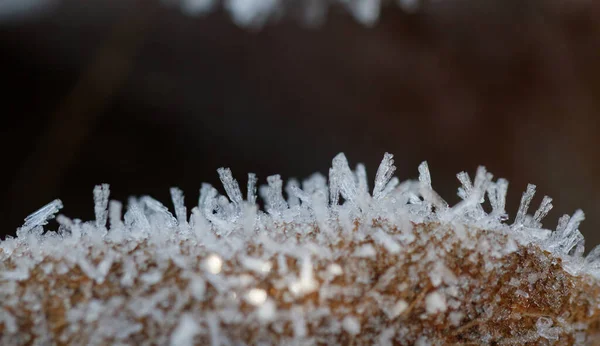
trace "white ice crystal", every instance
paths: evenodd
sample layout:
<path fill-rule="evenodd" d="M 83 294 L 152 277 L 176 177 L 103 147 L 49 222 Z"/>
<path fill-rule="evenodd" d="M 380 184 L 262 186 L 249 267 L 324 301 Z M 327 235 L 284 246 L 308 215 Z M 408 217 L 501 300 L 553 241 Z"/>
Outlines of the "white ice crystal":
<path fill-rule="evenodd" d="M 260 306 L 266 302 L 267 298 L 267 294 L 265 290 L 256 288 L 253 288 L 248 292 L 246 296 L 246 300 L 252 305 L 256 306 Z"/>
<path fill-rule="evenodd" d="M 16 231 L 18 236 L 26 234 L 33 229 L 47 224 L 48 220 L 53 219 L 55 215 L 63 206 L 62 201 L 57 199 L 41 208 L 27 217 L 23 226 Z"/>
<path fill-rule="evenodd" d="M 435 291 L 427 295 L 426 300 L 426 311 L 430 314 L 434 314 L 440 312 L 444 312 L 447 310 L 447 306 L 446 299 L 444 295 L 438 291 Z"/>
<path fill-rule="evenodd" d="M 221 272 L 222 266 L 222 259 L 218 256 L 214 254 L 211 254 L 205 261 L 206 270 L 209 272 L 213 274 L 217 274 Z"/>
<path fill-rule="evenodd" d="M 353 316 L 347 316 L 342 320 L 342 325 L 345 331 L 350 334 L 352 335 L 356 335 L 360 333 L 361 329 L 361 325 L 357 318 Z"/>
<path fill-rule="evenodd" d="M 190 346 L 195 345 L 194 341 L 194 337 L 199 331 L 200 326 L 197 324 L 192 316 L 188 314 L 183 314 L 178 325 L 174 331 L 171 337 L 170 344 L 172 346 Z"/>
<path fill-rule="evenodd" d="M 458 325 L 465 316 L 458 311 L 461 279 L 455 275 L 426 241 L 435 238 L 444 246 L 452 246 L 442 237 L 452 235 L 464 242 L 460 245 L 476 252 L 464 262 L 478 262 L 478 256 L 502 257 L 517 250 L 516 244 L 534 244 L 561 259 L 563 267 L 573 275 L 589 274 L 600 279 L 600 247 L 583 258 L 583 238 L 578 228 L 585 215 L 580 211 L 561 218 L 555 232 L 542 228 L 542 220 L 552 206 L 550 197 L 545 197 L 532 217 L 528 212 L 536 187 L 529 185 L 513 222 L 508 223 L 505 207 L 508 182 L 503 179 L 496 180 L 482 167 L 478 169 L 473 182 L 467 173 L 459 173 L 461 203 L 451 207 L 434 191 L 428 164 L 419 165 L 419 180 L 400 183 L 394 176 L 393 156 L 386 153 L 376 174 L 371 194 L 364 166 L 359 164 L 352 170 L 344 154 L 336 155 L 328 179 L 318 173 L 301 182 L 293 181 L 285 185 L 279 175 L 270 176 L 259 190 L 265 204 L 264 212 L 257 205 L 257 176 L 249 173 L 245 199 L 231 170 L 224 168 L 218 170 L 226 196 L 208 184 L 202 185 L 198 202 L 188 215 L 182 190 L 171 188 L 174 217 L 168 207 L 148 196 L 130 199 L 124 216 L 121 203 L 109 200 L 109 185 L 98 185 L 93 192 L 95 221 L 85 222 L 59 215 L 59 232 L 44 232 L 43 226 L 62 208 L 62 202 L 56 200 L 27 217 L 16 238 L 9 237 L 0 243 L 0 261 L 15 260 L 15 267 L 3 268 L 0 280 L 0 297 L 6 306 L 14 306 L 25 298 L 15 297 L 16 285 L 30 277 L 33 269 L 49 257 L 57 264 L 44 263 L 43 272 L 63 275 L 75 268 L 91 281 L 85 285 L 101 284 L 110 279 L 127 289 L 136 287 L 137 297 L 117 296 L 105 301 L 94 300 L 74 306 L 68 313 L 69 328 L 62 330 L 65 339 L 85 326 L 93 340 L 104 340 L 106 335 L 114 336 L 117 343 L 140 330 L 139 318 L 144 317 L 171 326 L 171 336 L 161 341 L 175 345 L 189 345 L 200 336 L 214 345 L 231 344 L 222 328 L 226 323 L 240 321 L 244 305 L 259 323 L 271 323 L 274 330 L 284 331 L 283 321 L 290 322 L 289 331 L 298 338 L 308 338 L 311 322 L 332 312 L 297 303 L 317 293 L 318 299 L 364 297 L 357 308 L 357 314 L 373 303 L 392 321 L 413 308 L 405 299 L 386 299 L 375 290 L 395 282 L 397 268 L 393 265 L 375 279 L 362 266 L 377 259 L 382 251 L 412 263 L 423 263 L 431 290 L 421 298 L 428 316 L 449 315 L 452 325 Z M 330 322 L 331 333 L 358 335 L 365 329 L 359 317 L 348 310 L 343 317 Z M 403 251 L 417 239 L 414 225 L 426 221 L 437 226 L 429 235 L 419 234 L 425 241 L 418 252 Z M 551 341 L 560 332 L 551 320 L 540 318 L 536 326 L 538 334 Z M 0 325 L 4 325 L 5 338 L 16 337 L 15 317 L 6 310 L 0 310 Z M 342 288 L 336 282 L 343 282 L 349 274 L 358 282 L 373 284 L 373 290 L 365 293 Z M 200 317 L 182 312 L 193 301 L 215 306 Z M 483 230 L 508 238 L 497 244 L 486 237 L 477 242 L 469 235 Z M 183 287 L 156 287 L 173 275 L 175 269 L 184 280 Z M 526 297 L 528 289 L 518 279 L 511 286 L 516 298 Z M 32 307 L 39 306 L 39 297 L 32 292 L 25 301 Z M 41 318 L 32 328 L 42 334 L 49 330 Z M 524 281 L 534 286 L 541 277 L 529 275 Z M 393 338 L 385 331 L 378 336 L 384 344 Z M 345 252 L 336 246 L 345 242 L 355 244 Z M 115 264 L 119 265 L 118 277 L 108 277 Z M 99 324 L 101 328 L 86 326 L 86 318 Z M 264 277 L 278 277 L 265 288 Z M 272 288 L 284 292 L 277 298 L 271 296 Z M 410 291 L 409 286 L 396 286 L 393 290 Z M 356 267 L 345 267 L 348 260 L 355 260 Z M 412 279 L 419 276 L 409 270 L 406 274 Z M 244 270 L 244 274 L 236 274 L 232 267 Z M 287 309 L 279 309 L 279 301 L 285 302 Z M 491 208 L 483 207 L 487 197 Z M 139 249 L 142 243 L 148 250 Z"/>

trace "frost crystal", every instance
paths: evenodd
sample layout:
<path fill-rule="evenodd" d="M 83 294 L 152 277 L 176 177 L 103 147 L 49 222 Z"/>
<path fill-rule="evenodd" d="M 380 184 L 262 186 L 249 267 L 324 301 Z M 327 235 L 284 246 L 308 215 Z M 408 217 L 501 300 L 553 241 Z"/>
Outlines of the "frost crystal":
<path fill-rule="evenodd" d="M 523 193 L 521 201 L 514 224 L 517 225 L 523 225 L 525 220 L 526 214 L 528 210 L 530 203 L 533 198 L 535 194 L 536 186 L 532 184 L 528 184 L 526 192 Z"/>
<path fill-rule="evenodd" d="M 93 192 L 94 196 L 94 201 L 95 205 L 94 208 L 96 219 L 96 228 L 100 229 L 104 228 L 106 225 L 108 214 L 108 208 L 109 198 L 110 192 L 108 184 L 104 184 L 95 187 Z"/>
<path fill-rule="evenodd" d="M 537 227 L 541 227 L 541 221 L 549 212 L 553 207 L 552 203 L 552 198 L 546 196 L 545 195 L 538 209 L 535 213 L 533 217 L 534 224 L 531 226 Z"/>
<path fill-rule="evenodd" d="M 394 167 L 393 155 L 386 153 L 378 169 L 375 180 L 375 185 L 373 191 L 373 198 L 378 199 L 384 197 L 383 193 L 385 190 L 386 186 L 392 177 L 396 169 L 395 165 Z"/>
<path fill-rule="evenodd" d="M 28 232 L 37 227 L 42 226 L 47 224 L 48 220 L 52 219 L 59 210 L 63 207 L 62 200 L 57 199 L 52 202 L 46 205 L 27 217 L 24 224 L 17 232 L 18 236 L 27 234 Z"/>
<path fill-rule="evenodd" d="M 426 298 L 426 311 L 430 314 L 434 314 L 440 312 L 446 312 L 447 308 L 446 300 L 444 295 L 437 291 L 429 294 Z"/>
<path fill-rule="evenodd" d="M 180 189 L 176 188 L 171 188 L 170 191 L 175 211 L 177 222 L 181 225 L 185 225 L 187 222 L 187 210 L 185 206 L 183 193 Z"/>
<path fill-rule="evenodd" d="M 233 177 L 230 168 L 220 168 L 217 170 L 220 177 L 221 181 L 230 200 L 235 204 L 240 204 L 243 200 L 242 196 L 241 191 L 237 182 Z"/>
<path fill-rule="evenodd" d="M 496 179 L 481 166 L 472 179 L 466 172 L 458 173 L 460 203 L 450 207 L 433 189 L 431 173 L 426 161 L 418 167 L 418 179 L 400 183 L 396 176 L 393 155 L 386 153 L 375 175 L 371 194 L 365 166 L 359 163 L 354 171 L 343 153 L 334 157 L 328 178 L 316 173 L 303 181 L 292 179 L 285 184 L 278 174 L 266 178 L 267 185 L 257 187 L 258 177 L 249 173 L 245 195 L 229 168 L 217 169 L 225 195 L 209 184 L 201 184 L 200 195 L 189 215 L 182 190 L 171 188 L 172 210 L 150 196 L 131 198 L 123 213 L 123 204 L 109 200 L 109 185 L 97 185 L 93 191 L 95 220 L 87 222 L 58 215 L 58 231 L 46 231 L 42 228 L 63 206 L 57 199 L 26 218 L 16 237 L 0 242 L 0 345 L 49 344 L 138 344 L 144 340 L 170 345 L 319 344 L 440 344 L 552 342 L 565 338 L 586 344 L 600 317 L 600 246 L 584 257 L 584 240 L 578 228 L 584 217 L 583 211 L 561 217 L 555 232 L 542 228 L 542 221 L 553 205 L 546 195 L 533 215 L 528 214 L 536 187 L 529 184 L 511 226 L 505 209 L 508 181 Z M 371 18 L 379 2 L 354 8 L 365 18 Z M 258 208 L 257 189 L 264 201 L 265 211 Z M 267 5 L 261 11 L 243 14 L 250 17 L 263 16 Z M 230 1 L 228 6 L 242 6 L 240 1 Z M 499 334 L 498 324 L 511 335 Z M 195 6 L 209 6 L 198 1 Z"/>
<path fill-rule="evenodd" d="M 247 294 L 246 298 L 248 302 L 252 305 L 257 306 L 259 306 L 265 303 L 267 298 L 267 294 L 265 290 L 261 289 L 253 288 Z"/>
<path fill-rule="evenodd" d="M 356 335 L 360 333 L 361 327 L 360 323 L 357 319 L 357 318 L 351 316 L 347 316 L 342 320 L 342 325 L 345 331 L 350 334 L 352 335 Z"/>
<path fill-rule="evenodd" d="M 172 346 L 191 346 L 195 345 L 194 341 L 194 337 L 199 331 L 199 326 L 191 315 L 185 314 L 181 318 L 179 323 L 171 337 L 170 344 Z"/>

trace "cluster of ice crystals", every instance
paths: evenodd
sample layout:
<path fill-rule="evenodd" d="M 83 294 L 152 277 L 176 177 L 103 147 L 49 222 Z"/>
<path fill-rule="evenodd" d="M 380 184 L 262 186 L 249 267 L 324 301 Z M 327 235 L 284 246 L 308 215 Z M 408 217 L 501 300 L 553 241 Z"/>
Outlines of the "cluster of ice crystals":
<path fill-rule="evenodd" d="M 194 16 L 211 13 L 222 6 L 231 16 L 233 21 L 238 25 L 245 27 L 258 27 L 265 24 L 269 19 L 276 19 L 286 11 L 292 11 L 302 19 L 309 24 L 318 24 L 322 22 L 327 14 L 328 9 L 333 6 L 340 6 L 346 8 L 358 22 L 370 27 L 375 24 L 379 18 L 382 7 L 386 2 L 382 0 L 303 0 L 296 1 L 277 0 L 169 0 L 170 3 L 179 1 L 180 7 L 184 13 Z M 408 12 L 413 12 L 419 8 L 421 0 L 394 0 L 400 8 Z"/>
<path fill-rule="evenodd" d="M 395 291 L 408 291 L 423 272 L 432 289 L 421 297 L 411 297 L 424 303 L 423 319 L 446 316 L 453 325 L 459 325 L 465 315 L 457 310 L 461 305 L 461 281 L 448 266 L 442 254 L 458 244 L 446 239 L 459 239 L 458 246 L 472 254 L 463 261 L 474 264 L 482 258 L 499 258 L 515 251 L 518 245 L 534 244 L 562 260 L 565 270 L 573 275 L 589 274 L 600 279 L 600 246 L 583 258 L 583 238 L 578 228 L 585 215 L 580 210 L 561 218 L 555 232 L 542 228 L 541 220 L 553 206 L 546 195 L 532 217 L 528 212 L 535 193 L 535 185 L 528 185 L 513 223 L 508 223 L 505 207 L 508 182 L 503 179 L 493 180 L 493 176 L 480 166 L 473 181 L 466 172 L 458 173 L 460 203 L 450 207 L 434 190 L 427 162 L 419 165 L 419 180 L 400 183 L 393 175 L 395 171 L 393 155 L 386 153 L 376 173 L 371 194 L 364 164 L 359 164 L 353 171 L 343 153 L 334 157 L 328 179 L 317 173 L 302 182 L 292 179 L 285 186 L 279 174 L 267 177 L 267 183 L 258 189 L 265 203 L 265 212 L 257 207 L 257 176 L 249 173 L 245 199 L 232 171 L 222 167 L 218 171 L 226 196 L 207 183 L 202 185 L 198 202 L 188 215 L 182 190 L 171 188 L 174 215 L 164 204 L 148 196 L 130 199 L 124 215 L 121 202 L 109 200 L 109 185 L 99 185 L 93 190 L 95 221 L 86 222 L 58 215 L 58 232 L 44 232 L 43 227 L 63 206 L 58 199 L 27 217 L 16 238 L 9 237 L 0 244 L 0 300 L 4 301 L 0 314 L 6 342 L 18 341 L 16 319 L 9 311 L 25 299 L 31 299 L 31 306 L 39 306 L 35 293 L 28 297 L 15 297 L 16 283 L 29 279 L 39 265 L 46 274 L 64 275 L 76 269 L 85 279 L 81 291 L 90 298 L 75 304 L 67 314 L 68 327 L 61 332 L 66 341 L 83 328 L 89 328 L 90 344 L 101 344 L 108 336 L 121 341 L 141 330 L 139 319 L 143 318 L 172 325 L 170 335 L 155 334 L 156 341 L 176 345 L 191 345 L 204 336 L 214 345 L 232 343 L 221 329 L 224 324 L 241 322 L 248 310 L 258 324 L 270 324 L 274 331 L 290 330 L 296 338 L 308 340 L 309 330 L 316 328 L 312 323 L 334 313 L 305 302 L 316 293 L 320 300 L 366 298 L 353 309 L 342 305 L 329 325 L 331 334 L 359 335 L 367 327 L 360 315 L 373 301 L 390 321 L 415 308 L 411 302 L 382 295 L 378 290 L 395 284 Z M 382 255 L 381 250 L 397 259 L 406 271 L 406 282 L 399 283 L 398 266 L 391 266 L 373 282 L 372 274 L 363 267 Z M 110 274 L 129 295 L 92 300 L 92 285 L 102 285 Z M 551 319 L 540 318 L 536 325 L 538 336 L 554 341 L 561 331 Z M 515 297 L 528 298 L 527 289 L 541 278 L 536 274 L 530 274 L 525 288 L 519 280 L 513 283 Z M 173 276 L 174 270 L 185 283 L 183 291 L 178 286 L 155 288 Z M 350 278 L 358 285 L 372 285 L 367 292 L 342 287 L 339 283 Z M 402 330 L 385 330 L 378 336 L 382 344 L 390 343 Z M 501 239 L 472 237 L 480 229 L 501 235 Z M 370 16 L 378 4 L 352 4 Z M 425 222 L 438 226 L 428 233 L 412 225 Z M 198 303 L 205 309 L 201 316 L 183 308 Z M 42 334 L 50 329 L 41 319 L 36 326 Z M 188 6 L 208 6 L 209 2 L 188 0 Z M 242 6 L 243 0 L 228 1 L 229 7 Z M 404 251 L 418 241 L 419 252 Z M 485 270 L 495 269 L 492 261 L 486 261 Z M 487 213 L 481 204 L 490 202 L 491 212 Z M 117 275 L 110 271 L 116 263 L 120 269 Z M 272 289 L 281 293 L 277 298 L 271 295 Z M 415 341 L 427 344 L 427 337 Z M 281 310 L 281 302 L 290 308 Z"/>

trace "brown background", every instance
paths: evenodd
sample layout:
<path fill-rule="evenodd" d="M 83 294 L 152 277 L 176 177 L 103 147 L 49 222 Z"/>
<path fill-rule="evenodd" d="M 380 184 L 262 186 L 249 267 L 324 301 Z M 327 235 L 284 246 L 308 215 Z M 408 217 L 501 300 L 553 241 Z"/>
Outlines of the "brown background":
<path fill-rule="evenodd" d="M 582 207 L 588 216 L 581 229 L 591 246 L 600 242 L 600 141 L 598 137 L 600 106 L 600 2 L 590 1 L 449 0 L 428 2 L 415 15 L 387 6 L 375 28 L 364 28 L 341 11 L 332 11 L 323 27 L 308 30 L 290 18 L 256 31 L 240 30 L 221 12 L 202 18 L 185 17 L 176 9 L 163 8 L 150 1 L 66 1 L 38 15 L 0 23 L 0 52 L 3 116 L 0 137 L 2 152 L 2 234 L 13 234 L 26 215 L 55 198 L 62 198 L 67 216 L 93 219 L 92 187 L 99 182 L 111 183 L 114 198 L 125 200 L 129 195 L 152 194 L 167 204 L 169 186 L 183 187 L 190 205 L 196 200 L 202 180 L 217 184 L 216 168 L 229 165 L 244 184 L 247 171 L 255 172 L 262 178 L 275 173 L 302 178 L 317 170 L 326 173 L 333 155 L 344 150 L 352 163 L 366 162 L 371 180 L 385 150 L 396 155 L 397 175 L 403 179 L 416 177 L 419 161 L 429 160 L 434 186 L 451 202 L 457 201 L 455 173 L 465 170 L 473 173 L 479 163 L 511 181 L 509 211 L 514 217 L 519 197 L 529 181 L 537 184 L 539 193 L 533 204 L 536 209 L 543 193 L 555 197 L 555 208 L 545 223 L 553 229 L 559 216 Z"/>

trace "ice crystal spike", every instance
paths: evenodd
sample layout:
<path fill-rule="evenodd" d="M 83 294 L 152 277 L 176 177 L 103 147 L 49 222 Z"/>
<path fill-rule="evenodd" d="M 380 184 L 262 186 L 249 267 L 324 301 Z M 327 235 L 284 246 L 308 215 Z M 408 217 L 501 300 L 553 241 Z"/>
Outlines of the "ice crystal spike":
<path fill-rule="evenodd" d="M 108 185 L 94 188 L 96 221 L 87 222 L 58 215 L 59 232 L 45 231 L 43 226 L 63 205 L 58 199 L 28 217 L 15 237 L 0 242 L 0 345 L 12 345 L 65 343 L 90 345 L 153 343 L 179 345 L 317 344 L 368 344 L 379 341 L 385 345 L 563 343 L 588 345 L 600 331 L 600 246 L 584 257 L 584 240 L 578 228 L 585 215 L 580 211 L 561 217 L 555 232 L 542 228 L 541 222 L 552 206 L 552 198 L 544 197 L 534 215 L 527 214 L 536 188 L 531 184 L 524 194 L 514 224 L 508 226 L 505 208 L 508 181 L 494 178 L 483 166 L 472 175 L 459 172 L 461 202 L 451 207 L 434 191 L 427 163 L 419 165 L 419 181 L 400 182 L 394 174 L 393 156 L 386 153 L 376 174 L 371 194 L 365 166 L 359 163 L 353 171 L 342 153 L 333 158 L 329 180 L 317 173 L 300 182 L 293 179 L 284 184 L 279 175 L 270 176 L 259 190 L 267 212 L 261 211 L 256 199 L 257 177 L 249 173 L 246 200 L 229 169 L 218 169 L 225 195 L 209 184 L 202 184 L 197 206 L 192 207 L 189 222 L 182 190 L 170 189 L 175 217 L 164 204 L 148 196 L 130 199 L 122 222 L 122 203 L 109 200 Z M 491 212 L 481 204 L 488 198 Z"/>
<path fill-rule="evenodd" d="M 240 204 L 243 200 L 241 191 L 237 182 L 233 177 L 230 168 L 219 168 L 218 171 L 219 176 L 222 183 L 229 198 L 232 202 L 236 204 Z"/>
<path fill-rule="evenodd" d="M 299 191 L 299 186 L 300 186 L 299 182 L 295 179 L 290 179 L 286 185 L 286 186 L 285 190 L 288 197 L 287 201 L 290 208 L 296 207 L 300 204 L 300 200 L 299 196 L 293 191 Z"/>
<path fill-rule="evenodd" d="M 272 214 L 279 214 L 287 209 L 288 205 L 286 201 L 283 196 L 283 183 L 281 179 L 280 175 L 274 175 L 267 177 L 268 186 L 261 186 L 261 194 L 266 203 L 267 207 L 267 211 Z"/>
<path fill-rule="evenodd" d="M 122 203 L 118 201 L 111 200 L 110 202 L 109 200 L 109 209 L 108 218 L 109 216 L 110 230 L 115 229 L 123 225 L 121 218 L 122 216 Z"/>
<path fill-rule="evenodd" d="M 168 223 L 169 228 L 173 227 L 177 224 L 177 220 L 172 214 L 167 207 L 160 202 L 153 198 L 149 196 L 144 196 L 141 200 L 146 209 L 149 211 L 150 215 L 155 215 L 160 218 L 164 218 Z"/>
<path fill-rule="evenodd" d="M 506 197 L 508 185 L 508 181 L 502 178 L 501 178 L 494 182 L 490 183 L 488 187 L 488 194 L 490 203 L 492 207 L 493 213 L 497 216 L 503 217 L 505 210 Z"/>
<path fill-rule="evenodd" d="M 476 200 L 479 205 L 484 202 L 485 191 L 486 191 L 488 187 L 492 180 L 493 176 L 491 173 L 487 172 L 486 168 L 482 166 L 479 166 L 476 172 L 473 189 L 473 194 L 477 196 Z"/>
<path fill-rule="evenodd" d="M 458 196 L 462 198 L 462 199 L 466 199 L 471 193 L 472 188 L 473 188 L 471 180 L 467 172 L 461 172 L 457 174 L 457 179 L 461 182 L 462 186 L 458 191 Z"/>
<path fill-rule="evenodd" d="M 432 185 L 431 177 L 427 162 L 425 161 L 420 164 L 418 168 L 419 174 L 419 181 L 423 184 L 428 187 L 431 187 Z"/>
<path fill-rule="evenodd" d="M 348 201 L 356 206 L 358 194 L 357 182 L 354 175 L 350 168 L 347 160 L 344 154 L 341 153 L 335 156 L 332 163 L 332 169 L 330 172 L 330 185 L 336 186 L 339 193 Z M 332 196 L 332 200 L 335 200 L 339 198 L 338 196 Z"/>
<path fill-rule="evenodd" d="M 420 164 L 418 168 L 419 174 L 420 189 L 419 191 L 423 198 L 428 204 L 436 207 L 437 213 L 442 213 L 448 210 L 448 203 L 444 200 L 433 190 L 431 177 L 428 165 L 426 161 Z M 430 206 L 427 207 L 429 210 Z"/>
<path fill-rule="evenodd" d="M 532 184 L 528 184 L 527 189 L 523 194 L 517 214 L 515 218 L 514 225 L 523 225 L 530 203 L 534 196 L 536 191 L 536 186 Z"/>
<path fill-rule="evenodd" d="M 375 183 L 373 191 L 373 199 L 379 199 L 385 196 L 384 192 L 386 192 L 386 187 L 388 183 L 392 177 L 396 169 L 394 165 L 393 154 L 385 153 L 382 161 L 378 169 L 376 174 Z"/>
<path fill-rule="evenodd" d="M 585 259 L 585 270 L 593 276 L 600 279 L 600 244 L 595 247 L 589 252 Z"/>
<path fill-rule="evenodd" d="M 188 314 L 184 314 L 181 318 L 178 325 L 174 331 L 170 339 L 170 346 L 191 346 L 195 345 L 194 341 L 194 337 L 198 334 L 200 327 L 195 321 L 193 317 Z"/>
<path fill-rule="evenodd" d="M 545 195 L 538 209 L 535 213 L 533 217 L 534 224 L 532 225 L 535 227 L 540 227 L 542 226 L 541 222 L 542 220 L 549 212 L 553 207 L 552 203 L 552 198 L 546 196 Z"/>
<path fill-rule="evenodd" d="M 579 225 L 585 218 L 583 211 L 577 210 L 571 217 L 565 215 L 559 219 L 559 224 L 556 230 L 549 239 L 547 248 L 551 251 L 564 256 L 572 255 L 577 252 L 577 246 L 582 247 L 584 240 L 583 236 L 578 229 Z"/>
<path fill-rule="evenodd" d="M 497 183 L 496 181 L 497 193 L 498 209 L 504 212 L 505 210 L 506 197 L 508 188 L 508 181 L 504 179 L 498 179 Z"/>
<path fill-rule="evenodd" d="M 256 202 L 257 182 L 257 178 L 255 174 L 254 173 L 250 173 L 248 174 L 247 193 L 247 201 L 251 204 L 255 204 Z"/>
<path fill-rule="evenodd" d="M 332 206 L 336 206 L 339 202 L 340 186 L 338 182 L 338 179 L 336 175 L 336 172 L 334 168 L 330 168 L 329 171 L 329 199 Z"/>
<path fill-rule="evenodd" d="M 18 231 L 18 235 L 22 234 L 26 234 L 31 230 L 36 227 L 46 225 L 48 221 L 54 217 L 63 206 L 62 201 L 58 199 L 56 199 L 25 218 L 25 222 L 22 227 Z"/>
<path fill-rule="evenodd" d="M 312 205 L 311 198 L 308 194 L 295 185 L 291 185 L 289 194 L 290 193 L 297 197 L 302 203 L 303 205 L 310 206 Z"/>
<path fill-rule="evenodd" d="M 108 184 L 103 184 L 95 187 L 93 191 L 94 197 L 94 210 L 96 218 L 96 226 L 98 229 L 102 229 L 106 227 L 107 220 L 108 216 L 108 208 L 109 198 L 110 192 Z"/>
<path fill-rule="evenodd" d="M 366 169 L 364 165 L 362 164 L 357 164 L 356 169 L 356 176 L 358 183 L 358 188 L 361 195 L 364 196 L 368 194 L 368 183 Z"/>
<path fill-rule="evenodd" d="M 175 214 L 179 225 L 183 225 L 187 224 L 187 210 L 185 206 L 184 197 L 183 191 L 178 188 L 171 188 L 170 191 L 171 196 L 175 211 Z"/>

